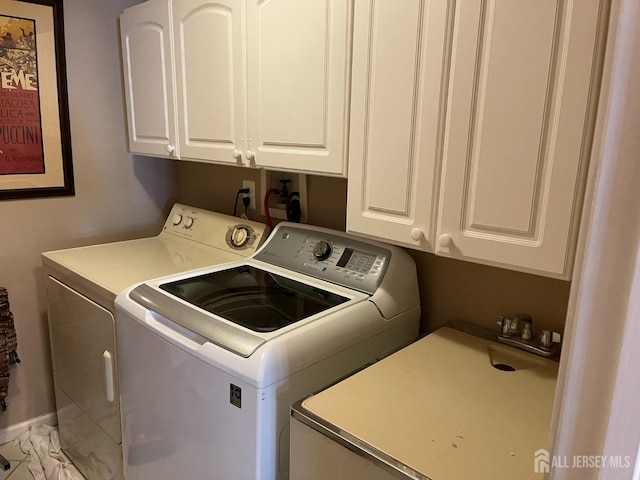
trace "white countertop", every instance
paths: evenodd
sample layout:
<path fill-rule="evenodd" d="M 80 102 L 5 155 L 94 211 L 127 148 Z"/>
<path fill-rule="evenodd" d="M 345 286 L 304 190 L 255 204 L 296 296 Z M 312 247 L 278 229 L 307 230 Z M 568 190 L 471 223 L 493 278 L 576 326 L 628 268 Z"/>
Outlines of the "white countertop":
<path fill-rule="evenodd" d="M 302 402 L 302 407 L 341 430 L 374 447 L 433 480 L 463 480 L 476 479 L 509 480 L 541 479 L 543 475 L 534 473 L 534 451 L 547 448 L 558 367 L 558 363 L 449 328 L 442 328 L 353 376 Z M 491 363 L 506 363 L 518 368 L 512 372 L 495 369 Z"/>

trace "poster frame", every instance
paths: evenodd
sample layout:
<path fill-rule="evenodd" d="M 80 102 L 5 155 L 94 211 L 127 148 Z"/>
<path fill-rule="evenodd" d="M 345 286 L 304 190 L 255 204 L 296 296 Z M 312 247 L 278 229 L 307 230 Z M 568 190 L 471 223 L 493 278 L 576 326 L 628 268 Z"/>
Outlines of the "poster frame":
<path fill-rule="evenodd" d="M 41 48 L 38 40 L 40 36 L 36 22 L 36 51 L 38 72 L 37 76 L 39 95 L 42 137 L 44 146 L 43 157 L 45 174 L 33 173 L 18 176 L 28 178 L 25 185 L 16 186 L 11 180 L 12 174 L 0 174 L 0 200 L 34 198 L 75 195 L 69 115 L 64 33 L 63 5 L 61 0 L 0 0 L 0 15 L 30 19 L 29 6 L 37 5 L 47 7 L 42 10 L 53 27 L 53 43 L 49 42 L 49 48 Z M 43 99 L 41 83 L 54 78 L 57 85 L 55 89 L 50 88 L 52 98 L 57 91 L 57 98 Z M 57 109 L 42 109 L 43 101 L 57 101 Z M 42 65 L 55 65 L 55 72 L 40 71 Z M 58 122 L 53 118 L 46 118 L 53 110 L 57 110 Z M 54 171 L 58 172 L 53 181 L 46 171 Z M 49 145 L 53 142 L 54 148 L 47 149 L 44 138 L 48 139 Z M 55 153 L 48 156 L 47 150 Z M 43 58 L 43 56 L 53 57 L 55 58 Z M 24 8 L 24 14 L 20 13 Z"/>

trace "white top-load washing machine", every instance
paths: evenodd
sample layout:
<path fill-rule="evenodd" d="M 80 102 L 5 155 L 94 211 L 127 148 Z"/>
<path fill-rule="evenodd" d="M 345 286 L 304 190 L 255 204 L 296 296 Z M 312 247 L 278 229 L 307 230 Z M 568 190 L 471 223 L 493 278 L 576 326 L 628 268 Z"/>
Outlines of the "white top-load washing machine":
<path fill-rule="evenodd" d="M 160 234 L 154 237 L 42 253 L 42 259 L 45 269 L 49 316 L 49 325 L 59 432 L 62 447 L 88 480 L 123 479 L 119 396 L 115 337 L 114 302 L 117 294 L 128 286 L 146 279 L 241 259 L 255 252 L 265 237 L 265 225 L 175 203 Z"/>
<path fill-rule="evenodd" d="M 420 308 L 415 263 L 402 249 L 354 238 L 342 232 L 282 222 L 256 254 L 246 260 L 153 280 L 124 290 L 116 299 L 116 330 L 119 350 L 123 445 L 126 480 L 271 480 L 288 478 L 289 465 L 289 408 L 295 401 L 412 342 L 418 334 Z"/>

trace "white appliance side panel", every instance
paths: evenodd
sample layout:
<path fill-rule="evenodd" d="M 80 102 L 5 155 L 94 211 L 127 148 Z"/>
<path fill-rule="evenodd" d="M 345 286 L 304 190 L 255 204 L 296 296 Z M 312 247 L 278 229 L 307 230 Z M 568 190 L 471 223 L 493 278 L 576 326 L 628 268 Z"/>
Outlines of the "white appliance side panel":
<path fill-rule="evenodd" d="M 347 480 L 356 479 L 379 480 L 394 480 L 398 477 L 384 470 L 380 467 L 344 447 L 296 420 L 292 418 L 291 425 L 291 465 L 290 480 Z"/>
<path fill-rule="evenodd" d="M 335 353 L 281 381 L 275 386 L 277 393 L 277 407 L 276 405 L 278 456 L 278 480 L 284 480 L 289 478 L 290 470 L 290 408 L 292 404 L 311 394 L 319 391 L 370 363 L 383 358 L 414 341 L 418 334 L 418 317 L 410 313 L 404 315 L 400 318 L 394 319 L 393 325 L 384 331 L 366 338 L 357 340 L 348 333 L 343 334 L 352 341 L 348 348 Z M 365 476 L 356 478 L 370 478 Z"/>
<path fill-rule="evenodd" d="M 61 447 L 87 480 L 124 480 L 123 473 L 121 444 L 115 441 L 62 390 L 56 387 L 55 392 L 57 411 L 58 428 Z"/>
<path fill-rule="evenodd" d="M 181 480 L 222 479 L 287 480 L 289 470 L 289 409 L 291 404 L 351 373 L 369 362 L 382 358 L 413 341 L 418 333 L 418 312 L 409 312 L 389 323 L 389 329 L 361 338 L 344 326 L 338 329 L 345 339 L 344 348 L 269 386 L 258 389 L 188 353 L 140 324 L 124 312 L 118 311 L 117 329 L 121 370 L 121 397 L 123 416 L 123 447 L 127 480 L 149 480 L 159 478 L 170 478 L 182 471 Z M 286 348 L 294 349 L 305 344 L 308 357 L 317 357 L 319 351 L 330 350 L 335 342 L 326 340 L 323 345 L 310 345 L 290 331 Z M 242 363 L 257 360 L 263 368 L 275 368 L 275 360 L 264 350 L 247 359 L 235 355 L 237 371 L 243 371 Z M 242 412 L 236 407 L 229 409 L 230 383 L 242 388 Z M 279 363 L 290 364 L 291 359 L 279 354 Z M 307 327 L 307 335 L 314 338 L 318 335 Z M 207 478 L 197 476 L 204 471 L 209 471 Z M 260 375 L 266 375 L 262 368 L 258 368 Z M 212 346 L 222 353 L 223 349 Z"/>
<path fill-rule="evenodd" d="M 115 333 L 114 318 L 110 312 L 50 276 L 46 282 L 49 310 L 49 325 L 55 385 L 63 391 L 116 442 L 121 442 L 121 436 L 119 420 L 117 373 L 115 361 Z M 109 352 L 111 359 L 112 379 L 107 378 L 104 352 Z M 112 388 L 113 395 L 109 394 Z"/>
<path fill-rule="evenodd" d="M 259 391 L 161 339 L 126 315 L 121 315 L 117 321 L 117 336 L 119 348 L 124 464 L 126 480 L 148 480 L 167 479 L 198 480 L 261 479 L 265 477 L 255 476 L 257 451 L 256 444 L 258 410 L 265 399 L 258 397 Z M 241 407 L 234 406 L 230 401 L 232 384 L 241 389 Z"/>

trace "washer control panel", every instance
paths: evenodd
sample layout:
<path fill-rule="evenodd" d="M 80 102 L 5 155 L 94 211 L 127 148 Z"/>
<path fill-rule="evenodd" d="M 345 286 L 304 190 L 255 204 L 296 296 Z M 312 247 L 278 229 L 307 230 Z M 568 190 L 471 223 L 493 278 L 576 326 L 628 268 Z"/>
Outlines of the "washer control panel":
<path fill-rule="evenodd" d="M 269 238 L 264 247 L 253 257 L 258 260 L 322 279 L 367 293 L 373 294 L 381 283 L 391 256 L 390 250 L 351 237 L 346 234 L 340 236 L 341 232 L 331 233 L 293 226 L 284 226 L 278 228 Z"/>

